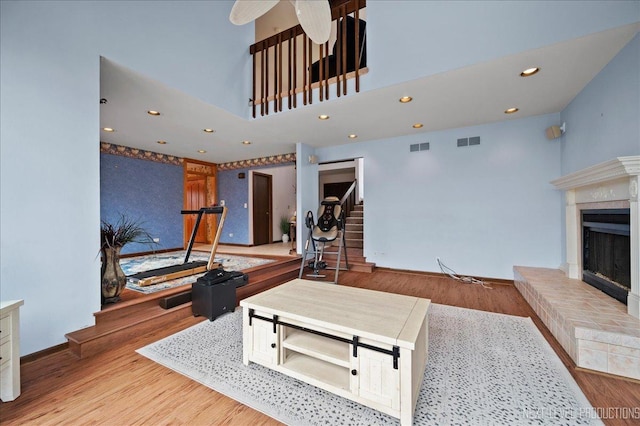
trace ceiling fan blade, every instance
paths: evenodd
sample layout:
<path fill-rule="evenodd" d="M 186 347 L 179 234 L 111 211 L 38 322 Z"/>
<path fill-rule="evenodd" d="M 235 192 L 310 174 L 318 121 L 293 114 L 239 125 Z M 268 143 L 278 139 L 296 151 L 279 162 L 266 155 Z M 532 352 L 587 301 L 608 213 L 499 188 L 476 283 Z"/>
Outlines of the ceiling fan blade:
<path fill-rule="evenodd" d="M 310 39 L 317 44 L 325 43 L 329 39 L 331 32 L 331 11 L 328 0 L 296 0 L 295 5 L 296 14 L 303 29 Z"/>
<path fill-rule="evenodd" d="M 236 25 L 243 25 L 256 19 L 264 14 L 274 7 L 280 0 L 236 0 L 232 8 L 229 18 L 232 23 Z"/>

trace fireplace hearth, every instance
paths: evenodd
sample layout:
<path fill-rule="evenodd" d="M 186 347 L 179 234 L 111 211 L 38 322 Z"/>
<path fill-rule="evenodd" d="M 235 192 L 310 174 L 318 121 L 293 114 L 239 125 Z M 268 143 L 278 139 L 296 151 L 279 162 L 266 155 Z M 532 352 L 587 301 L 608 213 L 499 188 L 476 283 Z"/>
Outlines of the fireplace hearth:
<path fill-rule="evenodd" d="M 582 210 L 583 236 L 583 281 L 604 292 L 622 303 L 627 304 L 628 293 L 631 289 L 630 222 L 630 209 L 598 209 L 596 210 Z"/>

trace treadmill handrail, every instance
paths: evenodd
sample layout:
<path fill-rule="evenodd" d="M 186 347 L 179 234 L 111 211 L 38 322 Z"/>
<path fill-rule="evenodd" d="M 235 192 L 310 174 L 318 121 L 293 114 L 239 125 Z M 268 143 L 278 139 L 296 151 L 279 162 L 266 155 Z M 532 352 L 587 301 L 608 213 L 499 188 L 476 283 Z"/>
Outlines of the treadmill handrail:
<path fill-rule="evenodd" d="M 211 252 L 207 266 L 207 270 L 211 269 L 214 263 L 215 254 L 227 211 L 226 206 L 212 206 L 208 207 L 203 207 L 198 210 L 181 210 L 181 214 L 198 214 L 194 225 L 185 256 L 184 263 L 187 263 L 190 256 L 200 222 L 203 214 L 221 214 L 221 216 L 213 243 Z"/>

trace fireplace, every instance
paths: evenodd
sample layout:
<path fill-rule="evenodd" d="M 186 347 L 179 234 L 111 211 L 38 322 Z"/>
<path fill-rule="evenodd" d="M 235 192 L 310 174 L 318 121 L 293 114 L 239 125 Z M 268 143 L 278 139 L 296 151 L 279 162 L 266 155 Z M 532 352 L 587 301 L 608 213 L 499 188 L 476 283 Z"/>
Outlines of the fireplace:
<path fill-rule="evenodd" d="M 618 157 L 606 162 L 594 165 L 554 180 L 552 184 L 565 193 L 565 223 L 566 263 L 561 267 L 569 278 L 582 280 L 584 275 L 595 275 L 599 284 L 603 274 L 608 287 L 627 287 L 628 291 L 626 301 L 628 314 L 636 318 L 640 317 L 640 155 L 635 156 Z M 628 247 L 627 261 L 616 256 L 617 260 L 610 261 L 612 247 L 618 252 L 617 246 Z M 628 225 L 626 232 L 619 225 Z M 602 244 L 605 239 L 604 246 L 609 248 L 596 248 Z M 585 261 L 589 261 L 589 267 L 584 267 Z M 589 225 L 585 231 L 584 223 Z M 628 269 L 629 273 L 621 273 Z"/>
<path fill-rule="evenodd" d="M 583 268 L 582 275 L 583 281 L 604 292 L 622 303 L 627 304 L 628 293 L 631 289 L 631 276 L 630 209 L 586 209 L 582 211 L 583 242 L 582 246 L 582 264 Z"/>

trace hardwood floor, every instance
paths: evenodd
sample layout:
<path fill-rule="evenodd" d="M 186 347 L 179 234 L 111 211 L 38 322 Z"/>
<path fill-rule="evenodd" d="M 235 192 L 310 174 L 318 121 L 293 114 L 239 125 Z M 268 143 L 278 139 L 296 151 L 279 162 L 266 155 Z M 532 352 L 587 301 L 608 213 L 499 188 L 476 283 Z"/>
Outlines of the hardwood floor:
<path fill-rule="evenodd" d="M 72 425 L 101 424 L 110 425 L 173 424 L 206 425 L 278 425 L 276 421 L 135 353 L 136 349 L 202 321 L 202 318 L 189 317 L 154 332 L 136 337 L 100 354 L 79 360 L 65 350 L 22 365 L 22 395 L 14 401 L 0 404 L 0 425 Z M 492 284 L 493 289 L 485 289 L 480 286 L 459 283 L 447 278 L 422 274 L 377 270 L 372 273 L 340 272 L 340 284 L 429 298 L 436 303 L 522 316 L 530 316 L 557 353 L 594 407 L 601 410 L 606 425 L 639 424 L 637 419 L 622 419 L 614 410 L 624 407 L 637 415 L 640 405 L 640 383 L 577 370 L 573 362 L 545 327 L 513 285 Z"/>

